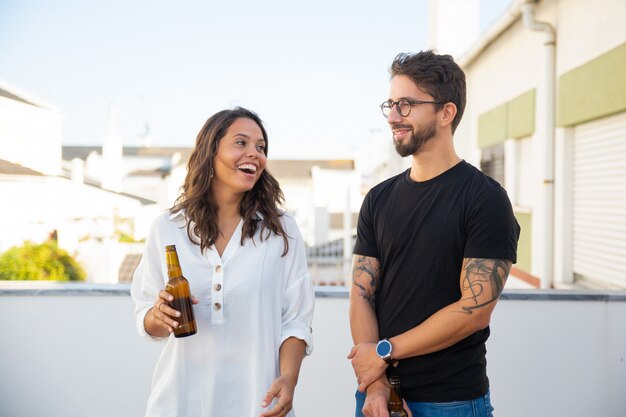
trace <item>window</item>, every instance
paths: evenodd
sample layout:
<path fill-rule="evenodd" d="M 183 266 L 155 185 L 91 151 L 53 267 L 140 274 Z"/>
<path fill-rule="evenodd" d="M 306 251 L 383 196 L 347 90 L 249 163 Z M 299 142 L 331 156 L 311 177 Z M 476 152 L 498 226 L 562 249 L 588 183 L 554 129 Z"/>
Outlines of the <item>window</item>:
<path fill-rule="evenodd" d="M 481 171 L 495 180 L 503 186 L 505 185 L 505 171 L 504 145 L 503 143 L 482 149 L 480 167 Z"/>

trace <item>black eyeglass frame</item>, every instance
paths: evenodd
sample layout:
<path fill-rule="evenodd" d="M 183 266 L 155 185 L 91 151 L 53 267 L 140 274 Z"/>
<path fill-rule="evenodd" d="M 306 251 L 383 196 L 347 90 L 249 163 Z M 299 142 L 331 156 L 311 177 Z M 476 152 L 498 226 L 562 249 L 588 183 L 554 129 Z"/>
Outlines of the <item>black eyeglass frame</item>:
<path fill-rule="evenodd" d="M 403 98 L 397 101 L 388 100 L 380 104 L 380 108 L 385 118 L 388 118 L 391 113 L 391 109 L 395 106 L 396 110 L 401 117 L 408 117 L 414 105 L 423 104 L 444 104 L 447 102 L 437 101 L 427 101 L 415 100 Z M 405 114 L 402 113 L 400 103 L 405 102 L 410 105 L 408 112 Z"/>

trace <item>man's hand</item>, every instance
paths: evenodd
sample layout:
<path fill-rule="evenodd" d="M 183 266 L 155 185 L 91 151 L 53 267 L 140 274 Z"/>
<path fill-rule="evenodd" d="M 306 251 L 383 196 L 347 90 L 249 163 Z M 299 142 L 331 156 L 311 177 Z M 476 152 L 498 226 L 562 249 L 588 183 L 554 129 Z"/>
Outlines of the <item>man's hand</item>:
<path fill-rule="evenodd" d="M 363 407 L 361 411 L 365 417 L 389 417 L 388 408 L 389 389 L 386 383 L 386 377 L 384 376 L 373 382 L 367 389 L 367 393 Z"/>
<path fill-rule="evenodd" d="M 386 376 L 382 376 L 368 387 L 365 401 L 361 412 L 366 417 L 389 417 L 388 406 L 389 392 L 389 388 L 387 384 Z M 405 401 L 403 400 L 404 409 L 408 412 L 408 417 L 412 417 L 412 414 Z"/>
<path fill-rule="evenodd" d="M 359 384 L 358 389 L 361 392 L 365 392 L 366 388 L 383 375 L 387 367 L 387 363 L 380 358 L 376 352 L 376 343 L 362 343 L 353 347 L 348 356 L 348 359 L 351 359 L 352 365 Z"/>

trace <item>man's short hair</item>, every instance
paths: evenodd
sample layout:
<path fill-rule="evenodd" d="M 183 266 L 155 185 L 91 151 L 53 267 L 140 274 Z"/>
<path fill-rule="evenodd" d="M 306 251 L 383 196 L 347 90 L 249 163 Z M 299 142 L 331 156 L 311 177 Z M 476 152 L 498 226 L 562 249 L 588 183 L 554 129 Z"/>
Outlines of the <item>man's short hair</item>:
<path fill-rule="evenodd" d="M 450 55 L 440 55 L 431 50 L 427 50 L 416 53 L 401 53 L 396 56 L 391 66 L 390 71 L 392 77 L 399 75 L 405 75 L 411 78 L 417 86 L 432 96 L 435 101 L 448 102 L 454 103 L 457 108 L 457 113 L 451 124 L 453 134 L 460 122 L 465 108 L 466 100 L 466 86 L 465 75 L 463 71 Z M 437 110 L 442 108 L 444 104 L 438 105 Z"/>

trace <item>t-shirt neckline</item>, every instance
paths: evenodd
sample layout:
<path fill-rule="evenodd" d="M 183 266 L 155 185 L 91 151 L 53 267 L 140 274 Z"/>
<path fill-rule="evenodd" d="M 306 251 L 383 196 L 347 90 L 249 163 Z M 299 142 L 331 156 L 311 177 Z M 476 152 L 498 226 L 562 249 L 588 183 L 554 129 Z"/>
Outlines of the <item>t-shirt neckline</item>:
<path fill-rule="evenodd" d="M 415 187 L 427 187 L 438 183 L 457 173 L 459 171 L 467 164 L 464 159 L 456 164 L 437 176 L 425 181 L 416 182 L 410 178 L 411 168 L 410 166 L 404 173 L 403 177 L 404 181 L 408 186 Z"/>

